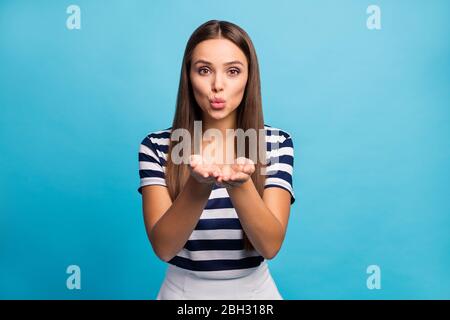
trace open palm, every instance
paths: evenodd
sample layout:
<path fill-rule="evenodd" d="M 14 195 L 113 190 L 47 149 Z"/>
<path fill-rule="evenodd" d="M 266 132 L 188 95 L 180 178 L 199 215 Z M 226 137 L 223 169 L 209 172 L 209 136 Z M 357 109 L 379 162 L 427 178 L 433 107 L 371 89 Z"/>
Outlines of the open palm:
<path fill-rule="evenodd" d="M 192 155 L 190 158 L 190 162 L 189 166 L 191 173 L 198 182 L 203 183 L 216 183 L 222 186 L 228 187 L 237 186 L 247 181 L 256 168 L 253 161 L 244 157 L 240 157 L 235 160 L 233 164 L 218 164 L 210 161 L 206 161 L 201 155 Z"/>

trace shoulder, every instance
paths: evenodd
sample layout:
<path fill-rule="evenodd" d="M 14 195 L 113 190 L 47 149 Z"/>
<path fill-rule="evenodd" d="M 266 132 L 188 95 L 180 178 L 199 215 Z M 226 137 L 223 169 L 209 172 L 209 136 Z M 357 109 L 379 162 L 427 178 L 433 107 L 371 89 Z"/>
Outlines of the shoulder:
<path fill-rule="evenodd" d="M 265 124 L 264 127 L 266 135 L 266 138 L 267 142 L 273 142 L 284 143 L 292 140 L 291 134 L 287 131 L 283 129 Z"/>
<path fill-rule="evenodd" d="M 141 144 L 147 145 L 152 144 L 158 145 L 161 144 L 166 144 L 166 141 L 170 141 L 171 127 L 164 129 L 150 132 L 142 139 Z"/>
<path fill-rule="evenodd" d="M 157 131 L 153 131 L 147 134 L 142 140 L 140 144 L 139 152 L 150 155 L 164 162 L 168 152 L 170 141 L 171 128 L 167 128 L 162 130 Z"/>

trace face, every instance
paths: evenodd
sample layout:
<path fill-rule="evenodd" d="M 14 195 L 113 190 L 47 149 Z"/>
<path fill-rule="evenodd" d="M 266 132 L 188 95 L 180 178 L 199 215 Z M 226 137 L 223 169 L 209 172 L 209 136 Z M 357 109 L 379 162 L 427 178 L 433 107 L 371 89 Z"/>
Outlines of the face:
<path fill-rule="evenodd" d="M 237 108 L 241 102 L 244 94 L 248 76 L 248 63 L 245 55 L 240 48 L 230 41 L 226 39 L 211 39 L 200 42 L 194 49 L 191 63 L 190 76 L 194 95 L 197 103 L 203 111 L 204 120 L 220 120 L 235 116 Z"/>

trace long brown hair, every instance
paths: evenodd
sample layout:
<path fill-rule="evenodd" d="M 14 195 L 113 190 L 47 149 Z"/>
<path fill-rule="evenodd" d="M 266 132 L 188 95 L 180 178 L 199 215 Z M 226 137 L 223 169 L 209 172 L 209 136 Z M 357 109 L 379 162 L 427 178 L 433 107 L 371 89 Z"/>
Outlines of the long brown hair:
<path fill-rule="evenodd" d="M 172 131 L 181 128 L 189 130 L 192 138 L 194 134 L 194 121 L 202 121 L 202 111 L 194 97 L 189 75 L 191 64 L 192 55 L 196 45 L 205 40 L 214 39 L 228 39 L 242 50 L 248 60 L 248 77 L 243 98 L 237 109 L 237 120 L 236 127 L 244 130 L 253 129 L 257 131 L 257 142 L 261 139 L 265 142 L 265 138 L 260 136 L 264 131 L 264 125 L 261 96 L 259 67 L 255 50 L 251 40 L 247 33 L 237 25 L 226 21 L 210 20 L 197 28 L 188 40 L 182 62 L 181 72 L 176 105 L 176 110 L 172 126 Z M 169 147 L 165 176 L 172 202 L 178 196 L 189 177 L 189 169 L 186 164 L 174 164 L 171 160 L 171 152 L 176 142 L 171 140 Z M 261 175 L 261 169 L 265 165 L 260 161 L 256 161 L 255 170 L 251 177 L 256 188 L 261 197 L 264 191 L 265 175 Z M 244 232 L 244 247 L 249 250 L 254 249 Z M 248 159 L 249 142 L 246 138 L 245 145 L 245 155 Z M 257 144 L 257 154 L 260 155 L 259 144 Z M 192 141 L 190 150 L 194 150 Z"/>

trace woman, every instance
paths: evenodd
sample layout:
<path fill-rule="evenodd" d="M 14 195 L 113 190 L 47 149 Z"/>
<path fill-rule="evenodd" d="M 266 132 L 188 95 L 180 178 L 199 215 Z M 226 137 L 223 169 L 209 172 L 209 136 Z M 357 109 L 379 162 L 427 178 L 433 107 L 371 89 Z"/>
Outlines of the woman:
<path fill-rule="evenodd" d="M 211 20 L 196 29 L 188 41 L 183 58 L 176 110 L 172 127 L 149 134 L 141 143 L 139 152 L 140 174 L 140 186 L 138 190 L 142 195 L 145 226 L 152 247 L 158 257 L 169 264 L 164 281 L 156 299 L 282 299 L 268 269 L 266 259 L 272 259 L 280 249 L 285 236 L 291 205 L 295 200 L 292 186 L 293 146 L 291 136 L 284 131 L 264 124 L 261 101 L 259 67 L 254 47 L 247 33 L 235 24 L 223 21 Z M 241 132 L 254 132 L 260 144 L 245 139 L 243 150 L 237 146 L 240 135 L 229 135 L 233 128 Z M 188 148 L 181 153 L 174 133 L 184 129 L 183 142 Z M 202 136 L 195 133 L 194 126 L 201 123 L 202 129 L 216 134 Z M 259 160 L 254 158 L 255 152 L 265 158 Z M 233 161 L 224 161 L 224 155 Z"/>

